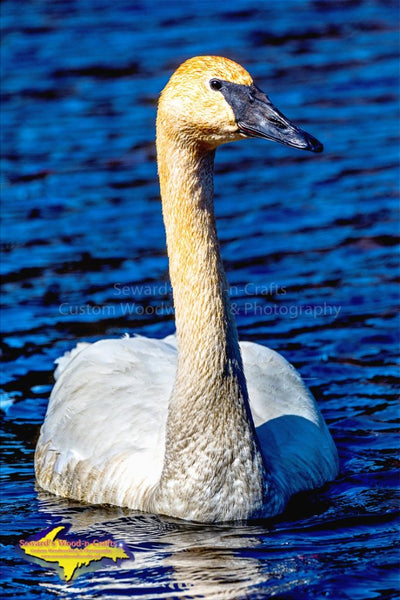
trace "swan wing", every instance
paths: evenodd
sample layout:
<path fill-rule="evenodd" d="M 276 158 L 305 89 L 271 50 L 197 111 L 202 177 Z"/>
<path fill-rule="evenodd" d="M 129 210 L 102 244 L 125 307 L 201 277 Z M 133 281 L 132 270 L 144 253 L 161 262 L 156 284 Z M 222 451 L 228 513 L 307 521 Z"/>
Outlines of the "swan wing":
<path fill-rule="evenodd" d="M 105 503 L 145 510 L 148 496 L 159 480 L 163 466 L 168 403 L 175 377 L 177 352 L 175 335 L 161 340 L 138 336 L 104 340 L 91 344 L 82 343 L 57 360 L 56 379 L 36 450 L 35 463 L 38 484 L 52 493 L 92 503 Z M 316 403 L 297 372 L 282 356 L 266 347 L 248 342 L 240 342 L 253 419 L 266 465 L 286 497 L 299 491 L 319 486 L 337 475 L 337 455 L 335 446 Z"/>
<path fill-rule="evenodd" d="M 40 486 L 56 494 L 93 503 L 107 503 L 134 508 L 144 508 L 147 496 L 160 477 L 163 464 L 168 403 L 175 375 L 177 350 L 172 337 L 162 340 L 139 337 L 103 340 L 90 344 L 81 344 L 58 360 L 57 379 L 51 395 L 47 412 L 38 443 L 35 458 L 37 479 Z"/>
<path fill-rule="evenodd" d="M 250 406 L 257 435 L 267 468 L 284 494 L 288 497 L 295 493 L 320 486 L 336 477 L 338 470 L 337 450 L 316 402 L 295 368 L 276 352 L 264 346 L 249 342 L 240 342 L 250 402 Z"/>

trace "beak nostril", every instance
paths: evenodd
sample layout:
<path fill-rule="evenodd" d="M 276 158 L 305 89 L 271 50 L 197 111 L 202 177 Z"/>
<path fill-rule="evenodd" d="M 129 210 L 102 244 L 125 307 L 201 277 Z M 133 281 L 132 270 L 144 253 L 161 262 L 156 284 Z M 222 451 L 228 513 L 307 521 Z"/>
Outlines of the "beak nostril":
<path fill-rule="evenodd" d="M 285 130 L 287 127 L 287 125 L 274 117 L 269 117 L 268 120 L 271 123 L 279 129 L 281 130 Z"/>
<path fill-rule="evenodd" d="M 313 152 L 322 152 L 322 146 L 318 141 L 293 123 L 273 105 L 269 98 L 255 86 L 249 86 L 218 80 L 222 85 L 221 92 L 227 102 L 233 110 L 237 126 L 237 132 L 246 137 L 255 137 L 267 139 L 296 148 Z M 215 81 L 211 80 L 210 85 Z"/>

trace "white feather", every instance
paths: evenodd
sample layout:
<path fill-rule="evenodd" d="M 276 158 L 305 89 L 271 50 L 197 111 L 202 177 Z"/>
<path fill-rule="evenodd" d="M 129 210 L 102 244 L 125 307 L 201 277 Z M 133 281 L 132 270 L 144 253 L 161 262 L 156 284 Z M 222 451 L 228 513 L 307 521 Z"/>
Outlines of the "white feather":
<path fill-rule="evenodd" d="M 60 484 L 51 491 L 66 496 L 66 488 L 71 486 L 68 475 L 78 463 L 82 480 L 91 481 L 91 488 L 77 498 L 96 503 L 109 503 L 141 509 L 147 493 L 157 484 L 163 467 L 165 447 L 165 432 L 169 402 L 175 377 L 177 357 L 176 339 L 173 335 L 161 340 L 137 336 L 104 340 L 91 344 L 81 344 L 58 360 L 58 379 L 51 395 L 45 422 L 42 428 L 38 448 L 46 448 L 40 470 L 44 479 L 51 470 L 60 475 Z M 264 459 L 285 500 L 294 493 L 319 486 L 325 481 L 334 478 L 337 472 L 337 457 L 334 445 L 317 405 L 295 369 L 278 353 L 256 343 L 240 342 L 253 419 Z M 94 472 L 96 481 L 91 480 Z"/>

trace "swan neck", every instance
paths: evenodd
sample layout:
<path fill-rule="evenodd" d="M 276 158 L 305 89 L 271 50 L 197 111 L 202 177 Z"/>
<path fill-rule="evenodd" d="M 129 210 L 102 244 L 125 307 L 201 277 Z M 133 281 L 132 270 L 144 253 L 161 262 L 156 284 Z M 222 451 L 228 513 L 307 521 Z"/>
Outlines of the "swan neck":
<path fill-rule="evenodd" d="M 166 511 L 174 516 L 203 521 L 211 521 L 247 518 L 261 508 L 265 490 L 265 471 L 252 420 L 235 322 L 230 305 L 228 288 L 220 253 L 213 206 L 213 180 L 214 152 L 195 145 L 183 145 L 159 127 L 157 133 L 157 151 L 164 220 L 166 230 L 170 275 L 173 291 L 178 347 L 178 359 L 176 377 L 169 405 L 166 436 L 166 448 L 162 476 L 157 490 L 154 508 L 161 512 Z"/>
<path fill-rule="evenodd" d="M 215 360 L 220 362 L 219 369 L 226 367 L 226 360 L 234 363 L 239 375 L 242 369 L 237 330 L 230 303 L 228 286 L 221 258 L 214 211 L 213 191 L 214 152 L 194 146 L 173 148 L 168 144 L 169 149 L 168 156 L 159 155 L 159 169 L 164 221 L 166 230 L 170 277 L 173 291 L 179 358 L 178 369 L 189 363 L 191 372 L 199 361 L 210 360 L 210 367 L 216 368 Z M 243 376 L 241 386 L 246 388 Z"/>

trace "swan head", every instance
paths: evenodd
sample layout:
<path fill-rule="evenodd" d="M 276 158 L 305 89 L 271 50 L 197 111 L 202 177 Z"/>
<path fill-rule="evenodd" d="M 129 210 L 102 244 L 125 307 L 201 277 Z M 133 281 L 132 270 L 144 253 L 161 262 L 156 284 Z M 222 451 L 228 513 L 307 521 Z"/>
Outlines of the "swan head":
<path fill-rule="evenodd" d="M 298 127 L 288 119 L 272 104 L 267 95 L 255 85 L 251 76 L 242 66 L 227 58 L 212 56 L 200 56 L 188 60 L 181 65 L 171 77 L 161 95 L 158 109 L 157 128 L 162 127 L 166 129 L 169 135 L 186 145 L 200 145 L 211 150 L 224 143 L 250 137 L 257 137 L 272 140 L 289 146 L 314 152 L 322 152 L 323 145 L 315 138 Z"/>

